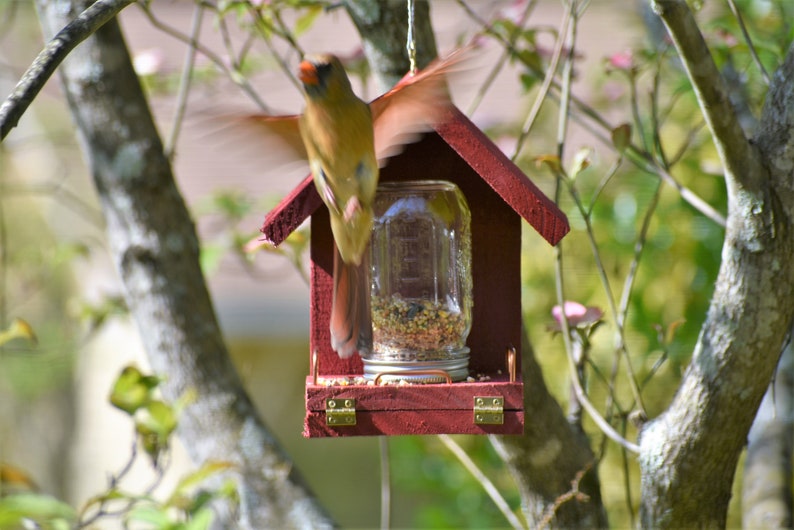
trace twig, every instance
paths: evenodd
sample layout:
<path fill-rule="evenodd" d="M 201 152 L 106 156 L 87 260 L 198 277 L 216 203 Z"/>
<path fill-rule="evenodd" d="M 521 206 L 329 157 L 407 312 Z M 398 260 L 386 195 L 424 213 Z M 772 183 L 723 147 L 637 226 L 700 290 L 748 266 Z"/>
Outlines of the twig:
<path fill-rule="evenodd" d="M 570 11 L 565 11 L 558 34 L 558 39 L 548 68 L 544 77 L 543 82 L 537 95 L 529 114 L 525 120 L 520 134 L 517 140 L 515 149 L 511 157 L 514 162 L 517 158 L 546 98 L 552 85 L 558 64 L 560 58 L 564 47 L 564 41 L 563 36 L 567 33 L 570 22 Z M 560 98 L 560 105 L 564 104 L 562 95 Z"/>
<path fill-rule="evenodd" d="M 571 483 L 571 490 L 560 496 L 556 499 L 552 505 L 548 506 L 541 520 L 538 525 L 538 529 L 545 529 L 549 526 L 557 511 L 563 504 L 574 499 L 585 501 L 589 500 L 589 496 L 579 490 L 579 485 L 583 477 L 592 468 L 592 461 L 583 469 L 577 472 Z"/>
<path fill-rule="evenodd" d="M 697 98 L 701 110 L 711 131 L 714 143 L 724 167 L 726 178 L 735 181 L 752 192 L 757 192 L 763 188 L 762 178 L 766 173 L 757 150 L 747 139 L 741 126 L 735 109 L 730 99 L 727 84 L 717 68 L 692 13 L 685 0 L 653 0 L 652 7 L 665 23 L 685 68 Z"/>
<path fill-rule="evenodd" d="M 437 437 L 453 454 L 481 485 L 514 529 L 523 530 L 525 527 L 512 510 L 507 502 L 487 476 L 482 472 L 464 450 L 449 435 L 441 434 Z"/>
<path fill-rule="evenodd" d="M 176 146 L 183 122 L 190 88 L 197 49 L 197 44 L 201 29 L 204 12 L 204 7 L 201 3 L 197 3 L 193 15 L 190 34 L 190 39 L 181 76 L 175 105 L 176 109 L 172 124 L 171 132 L 165 145 L 164 151 L 168 159 L 172 161 L 175 153 Z"/>
<path fill-rule="evenodd" d="M 481 102 L 486 93 L 493 84 L 499 71 L 501 71 L 515 46 L 515 41 L 521 33 L 523 27 L 537 3 L 537 0 L 529 0 L 518 22 L 509 35 L 503 52 L 492 69 L 485 77 L 485 81 L 475 95 L 467 110 L 467 115 L 472 115 Z M 457 0 L 457 2 L 471 18 L 477 21 L 482 25 L 484 33 L 490 33 L 492 25 L 488 23 L 477 15 L 471 7 L 463 0 Z"/>
<path fill-rule="evenodd" d="M 0 141 L 2 141 L 14 127 L 58 66 L 75 47 L 98 29 L 134 0 L 97 0 L 53 37 L 39 54 L 24 74 L 12 92 L 0 107 Z"/>
<path fill-rule="evenodd" d="M 263 112 L 270 113 L 270 109 L 259 96 L 245 77 L 237 70 L 229 67 L 224 60 L 208 48 L 199 42 L 195 42 L 196 50 L 200 52 L 221 69 L 223 73 L 244 91 L 257 105 Z M 190 37 L 184 34 L 175 28 L 159 20 L 149 8 L 148 6 L 141 3 L 137 3 L 153 26 L 168 35 L 187 44 L 191 43 Z"/>
<path fill-rule="evenodd" d="M 639 453 L 639 447 L 633 444 L 621 436 L 600 414 L 589 400 L 582 386 L 573 353 L 573 346 L 571 341 L 570 326 L 565 311 L 563 311 L 561 320 L 564 342 L 575 396 L 594 421 L 606 435 L 624 447 L 633 447 L 635 451 Z M 558 139 L 558 157 L 562 159 L 567 126 L 568 108 L 566 102 L 570 101 L 570 92 L 572 69 L 570 65 L 573 60 L 573 44 L 572 44 L 561 86 Z M 564 307 L 565 299 L 563 285 L 562 253 L 560 245 L 555 247 L 556 263 L 556 287 L 559 306 Z M 572 2 L 569 8 L 571 23 L 571 40 L 575 39 L 576 22 L 578 17 L 576 2 Z M 558 175 L 555 196 L 555 201 L 559 202 L 561 176 Z M 571 188 L 574 198 L 576 199 L 575 189 Z M 612 295 L 608 290 L 607 294 L 610 299 Z M 591 244 L 594 242 L 591 232 Z M 581 202 L 577 202 L 581 210 Z"/>
<path fill-rule="evenodd" d="M 734 0 L 726 0 L 729 6 L 736 19 L 743 37 L 753 59 L 760 71 L 766 85 L 770 85 L 770 78 L 768 73 L 764 67 L 757 53 L 757 51 L 753 43 L 740 12 Z"/>

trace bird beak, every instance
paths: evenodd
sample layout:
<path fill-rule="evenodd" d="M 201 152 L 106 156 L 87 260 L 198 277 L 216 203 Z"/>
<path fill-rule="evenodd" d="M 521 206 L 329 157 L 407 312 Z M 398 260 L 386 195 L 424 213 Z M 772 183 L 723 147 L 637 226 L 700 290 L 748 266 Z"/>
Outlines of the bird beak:
<path fill-rule="evenodd" d="M 300 63 L 298 77 L 303 84 L 310 85 L 315 85 L 319 84 L 319 80 L 317 72 L 315 65 L 308 61 L 305 60 Z"/>

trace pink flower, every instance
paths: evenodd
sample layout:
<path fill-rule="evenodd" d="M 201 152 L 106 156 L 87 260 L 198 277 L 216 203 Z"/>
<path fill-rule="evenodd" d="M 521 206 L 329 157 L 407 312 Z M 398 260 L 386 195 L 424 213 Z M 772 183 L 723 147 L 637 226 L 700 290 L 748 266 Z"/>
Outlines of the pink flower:
<path fill-rule="evenodd" d="M 591 306 L 585 306 L 577 302 L 567 301 L 564 304 L 565 315 L 571 328 L 575 328 L 586 327 L 601 320 L 603 316 L 603 311 L 597 307 Z M 555 321 L 550 327 L 553 331 L 562 331 L 562 326 L 563 310 L 558 304 L 552 308 L 552 315 Z"/>
<path fill-rule="evenodd" d="M 610 56 L 607 61 L 609 66 L 617 70 L 628 71 L 632 70 L 636 66 L 634 60 L 633 54 L 630 49 L 625 51 L 616 53 Z"/>

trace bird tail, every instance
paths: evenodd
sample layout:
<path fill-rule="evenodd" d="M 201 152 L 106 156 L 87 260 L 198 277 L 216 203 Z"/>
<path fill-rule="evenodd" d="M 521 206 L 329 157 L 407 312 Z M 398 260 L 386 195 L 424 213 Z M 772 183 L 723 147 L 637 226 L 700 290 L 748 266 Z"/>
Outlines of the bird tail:
<path fill-rule="evenodd" d="M 372 346 L 372 334 L 369 275 L 369 253 L 365 251 L 360 264 L 347 263 L 342 260 L 339 251 L 335 247 L 333 279 L 334 283 L 332 309 L 330 322 L 331 347 L 337 352 L 340 358 L 348 358 L 356 351 L 360 354 L 370 353 Z"/>

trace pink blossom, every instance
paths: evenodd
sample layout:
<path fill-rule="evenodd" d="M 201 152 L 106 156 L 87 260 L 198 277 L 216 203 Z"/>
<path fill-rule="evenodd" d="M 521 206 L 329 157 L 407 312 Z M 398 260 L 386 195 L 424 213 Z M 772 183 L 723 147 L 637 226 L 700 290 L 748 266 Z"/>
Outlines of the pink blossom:
<path fill-rule="evenodd" d="M 591 306 L 585 306 L 577 302 L 567 300 L 564 304 L 565 316 L 566 316 L 570 327 L 584 327 L 597 322 L 603 317 L 603 311 L 597 307 Z M 562 326 L 563 310 L 558 304 L 552 308 L 552 315 L 555 321 L 551 328 L 555 331 L 562 331 Z"/>
<path fill-rule="evenodd" d="M 608 58 L 608 64 L 613 68 L 619 70 L 628 71 L 634 68 L 635 66 L 633 54 L 631 50 L 626 50 L 624 51 L 615 53 Z"/>

